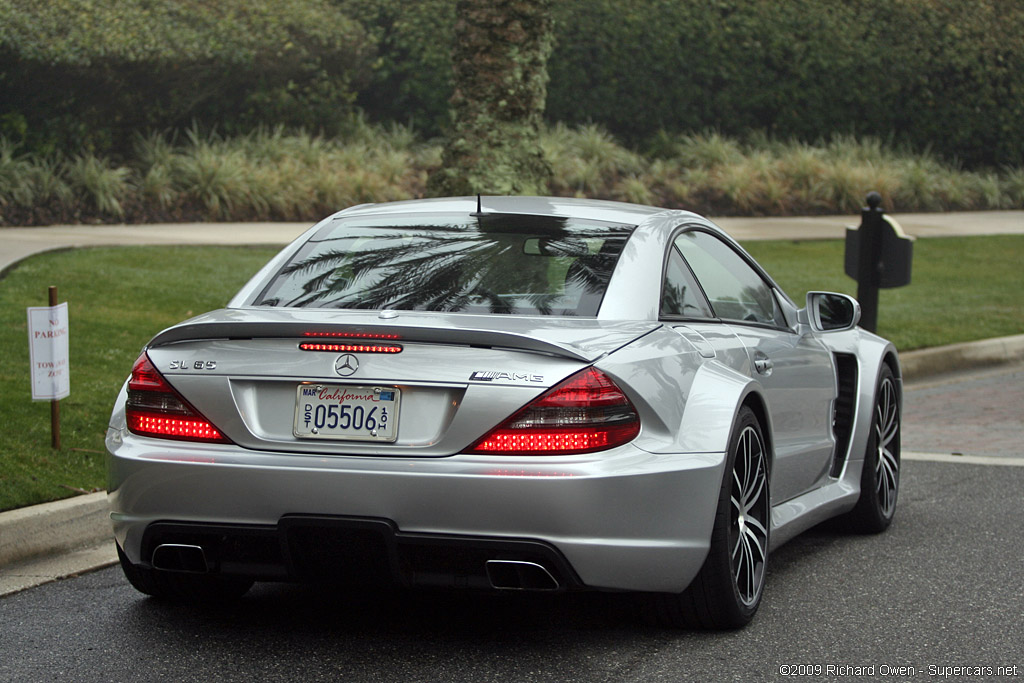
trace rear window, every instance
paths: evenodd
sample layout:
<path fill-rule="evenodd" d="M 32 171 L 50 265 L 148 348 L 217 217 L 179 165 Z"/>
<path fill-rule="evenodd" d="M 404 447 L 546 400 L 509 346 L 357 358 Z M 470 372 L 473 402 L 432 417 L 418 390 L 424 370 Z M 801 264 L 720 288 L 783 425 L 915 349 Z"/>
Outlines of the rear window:
<path fill-rule="evenodd" d="M 421 310 L 425 311 L 595 317 L 617 259 L 634 226 L 542 216 L 488 214 L 478 217 L 462 214 L 422 214 L 418 215 L 341 218 L 320 230 L 277 272 L 255 303 L 262 306 L 313 308 Z"/>

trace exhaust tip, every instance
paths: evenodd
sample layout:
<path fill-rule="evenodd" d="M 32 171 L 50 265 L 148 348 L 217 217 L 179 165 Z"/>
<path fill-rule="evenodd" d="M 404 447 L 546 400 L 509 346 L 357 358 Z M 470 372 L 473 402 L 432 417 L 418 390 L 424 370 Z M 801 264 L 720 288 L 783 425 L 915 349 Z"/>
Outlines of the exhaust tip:
<path fill-rule="evenodd" d="M 208 573 L 208 567 L 202 546 L 180 544 L 163 544 L 154 549 L 151 562 L 153 567 L 159 570 L 192 573 Z"/>
<path fill-rule="evenodd" d="M 488 579 L 492 587 L 499 590 L 548 591 L 560 590 L 561 586 L 555 577 L 543 566 L 533 562 L 510 560 L 489 560 L 485 563 Z"/>

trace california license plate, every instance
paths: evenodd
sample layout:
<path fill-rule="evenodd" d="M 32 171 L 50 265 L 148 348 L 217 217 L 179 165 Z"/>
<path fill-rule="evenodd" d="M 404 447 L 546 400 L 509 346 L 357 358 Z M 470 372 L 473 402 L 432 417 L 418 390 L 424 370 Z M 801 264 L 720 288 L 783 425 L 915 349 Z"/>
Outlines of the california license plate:
<path fill-rule="evenodd" d="M 396 387 L 313 384 L 299 384 L 297 390 L 293 434 L 300 438 L 391 442 L 396 441 L 401 393 Z"/>

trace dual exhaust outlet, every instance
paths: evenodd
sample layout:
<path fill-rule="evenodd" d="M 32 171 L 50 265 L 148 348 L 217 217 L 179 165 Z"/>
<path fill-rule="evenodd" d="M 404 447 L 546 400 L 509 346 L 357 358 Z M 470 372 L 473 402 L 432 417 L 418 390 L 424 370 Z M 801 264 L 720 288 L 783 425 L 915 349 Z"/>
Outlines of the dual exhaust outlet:
<path fill-rule="evenodd" d="M 499 590 L 545 591 L 554 591 L 562 587 L 555 577 L 543 566 L 534 562 L 511 560 L 488 560 L 485 564 L 487 576 L 492 588 Z"/>
<path fill-rule="evenodd" d="M 561 589 L 561 584 L 543 565 L 533 562 L 517 560 L 486 560 L 485 565 L 485 572 L 491 587 L 498 590 L 535 591 L 554 591 Z M 181 544 L 162 544 L 155 548 L 151 561 L 153 567 L 157 570 L 200 574 L 209 572 L 210 568 L 203 548 L 197 545 Z"/>

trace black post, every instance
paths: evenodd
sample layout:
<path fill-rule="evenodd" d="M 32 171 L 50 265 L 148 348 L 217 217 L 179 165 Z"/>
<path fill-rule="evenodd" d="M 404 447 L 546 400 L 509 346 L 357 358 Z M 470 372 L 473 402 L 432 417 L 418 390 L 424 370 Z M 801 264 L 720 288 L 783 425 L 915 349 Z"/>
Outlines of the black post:
<path fill-rule="evenodd" d="M 869 331 L 875 332 L 877 328 L 878 294 L 880 277 L 882 232 L 884 220 L 883 211 L 880 207 L 882 199 L 880 193 L 872 191 L 867 196 L 868 207 L 862 207 L 862 222 L 858 232 L 857 280 L 858 284 L 857 296 L 862 312 L 860 326 Z"/>

